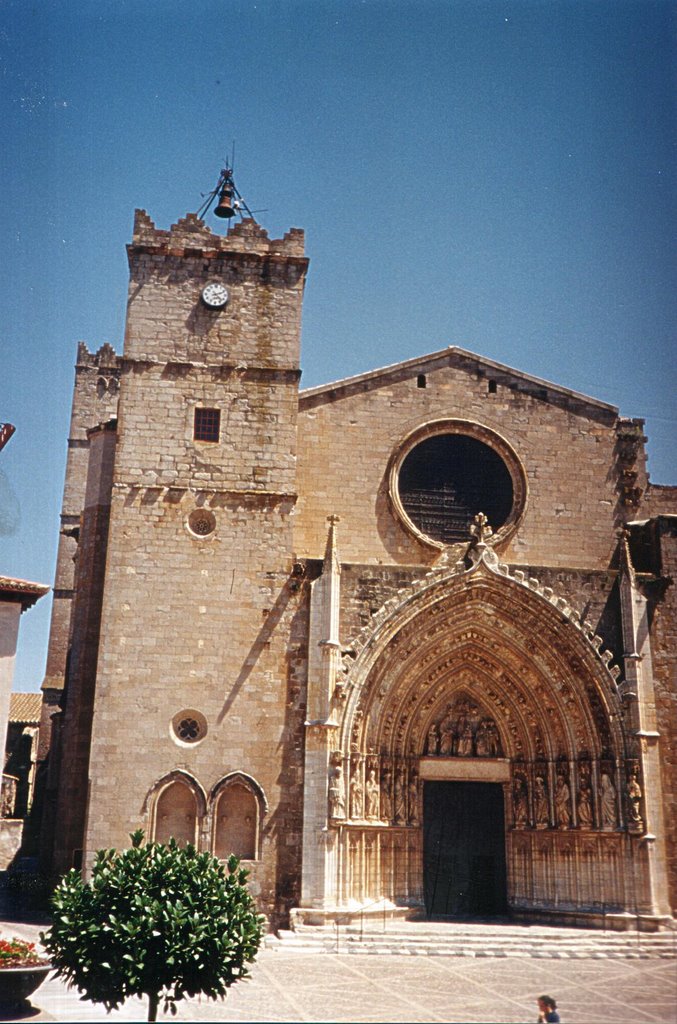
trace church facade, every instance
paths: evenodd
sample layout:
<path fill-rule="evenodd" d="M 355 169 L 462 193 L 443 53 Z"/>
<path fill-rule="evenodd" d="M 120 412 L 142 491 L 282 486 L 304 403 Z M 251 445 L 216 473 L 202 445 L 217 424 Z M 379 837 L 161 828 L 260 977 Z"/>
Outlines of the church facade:
<path fill-rule="evenodd" d="M 616 408 L 454 347 L 320 387 L 298 391 L 301 314 L 307 266 L 301 230 L 274 241 L 251 219 L 220 236 L 191 214 L 166 231 L 138 210 L 129 252 L 130 280 L 124 350 L 79 348 L 41 734 L 41 858 L 47 871 L 89 866 L 97 848 L 124 845 L 137 826 L 159 841 L 174 836 L 224 858 L 233 851 L 249 865 L 254 894 L 272 921 L 321 922 L 361 908 L 458 916 L 498 914 L 655 927 L 677 905 L 677 694 L 675 683 L 677 489 L 652 485 L 647 478 L 643 420 L 622 417 Z"/>

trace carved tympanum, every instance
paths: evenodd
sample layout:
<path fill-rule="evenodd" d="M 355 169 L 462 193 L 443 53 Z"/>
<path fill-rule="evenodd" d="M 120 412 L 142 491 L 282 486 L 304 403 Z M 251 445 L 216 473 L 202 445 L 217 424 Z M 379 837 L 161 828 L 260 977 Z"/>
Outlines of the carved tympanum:
<path fill-rule="evenodd" d="M 489 757 L 502 757 L 502 750 L 500 736 L 494 719 L 485 715 L 477 704 L 463 697 L 448 706 L 440 719 L 431 723 L 427 731 L 426 752 L 428 756 Z"/>

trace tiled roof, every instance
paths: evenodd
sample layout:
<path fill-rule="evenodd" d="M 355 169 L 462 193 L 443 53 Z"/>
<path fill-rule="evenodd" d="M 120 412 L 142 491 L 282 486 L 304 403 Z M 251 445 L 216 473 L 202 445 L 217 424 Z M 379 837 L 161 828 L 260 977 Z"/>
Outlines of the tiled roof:
<path fill-rule="evenodd" d="M 12 693 L 10 700 L 9 722 L 20 723 L 38 723 L 40 719 L 42 696 L 40 693 Z"/>
<path fill-rule="evenodd" d="M 23 611 L 32 606 L 38 599 L 49 591 L 49 586 L 44 584 L 0 575 L 0 600 L 11 600 L 20 601 Z"/>

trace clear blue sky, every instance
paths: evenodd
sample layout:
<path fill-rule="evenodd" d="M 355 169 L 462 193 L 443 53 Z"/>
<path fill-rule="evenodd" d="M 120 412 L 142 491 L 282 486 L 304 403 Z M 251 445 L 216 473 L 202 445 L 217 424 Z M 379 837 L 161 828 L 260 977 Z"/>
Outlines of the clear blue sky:
<path fill-rule="evenodd" d="M 237 185 L 273 237 L 292 226 L 305 227 L 311 264 L 304 311 L 303 385 L 313 385 L 455 344 L 618 405 L 624 415 L 646 416 L 652 481 L 674 482 L 676 139 L 677 6 L 661 0 L 540 0 L 295 0 L 61 0 L 4 0 L 1 46 L 2 190 L 6 263 L 0 280 L 2 339 L 0 420 L 13 421 L 18 431 L 0 457 L 0 572 L 52 583 L 76 342 L 121 346 L 127 277 L 125 245 L 130 239 L 134 206 L 144 207 L 161 228 L 200 206 L 234 140 Z M 47 598 L 23 617 L 16 686 L 37 690 L 44 674 L 49 606 Z"/>

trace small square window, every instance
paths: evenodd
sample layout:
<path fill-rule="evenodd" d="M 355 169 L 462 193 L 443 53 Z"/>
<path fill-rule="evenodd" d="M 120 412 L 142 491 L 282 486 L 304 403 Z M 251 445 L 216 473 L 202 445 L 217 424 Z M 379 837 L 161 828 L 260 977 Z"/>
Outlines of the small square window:
<path fill-rule="evenodd" d="M 209 408 L 196 408 L 194 419 L 194 440 L 206 442 L 218 442 L 220 431 L 220 410 Z"/>

